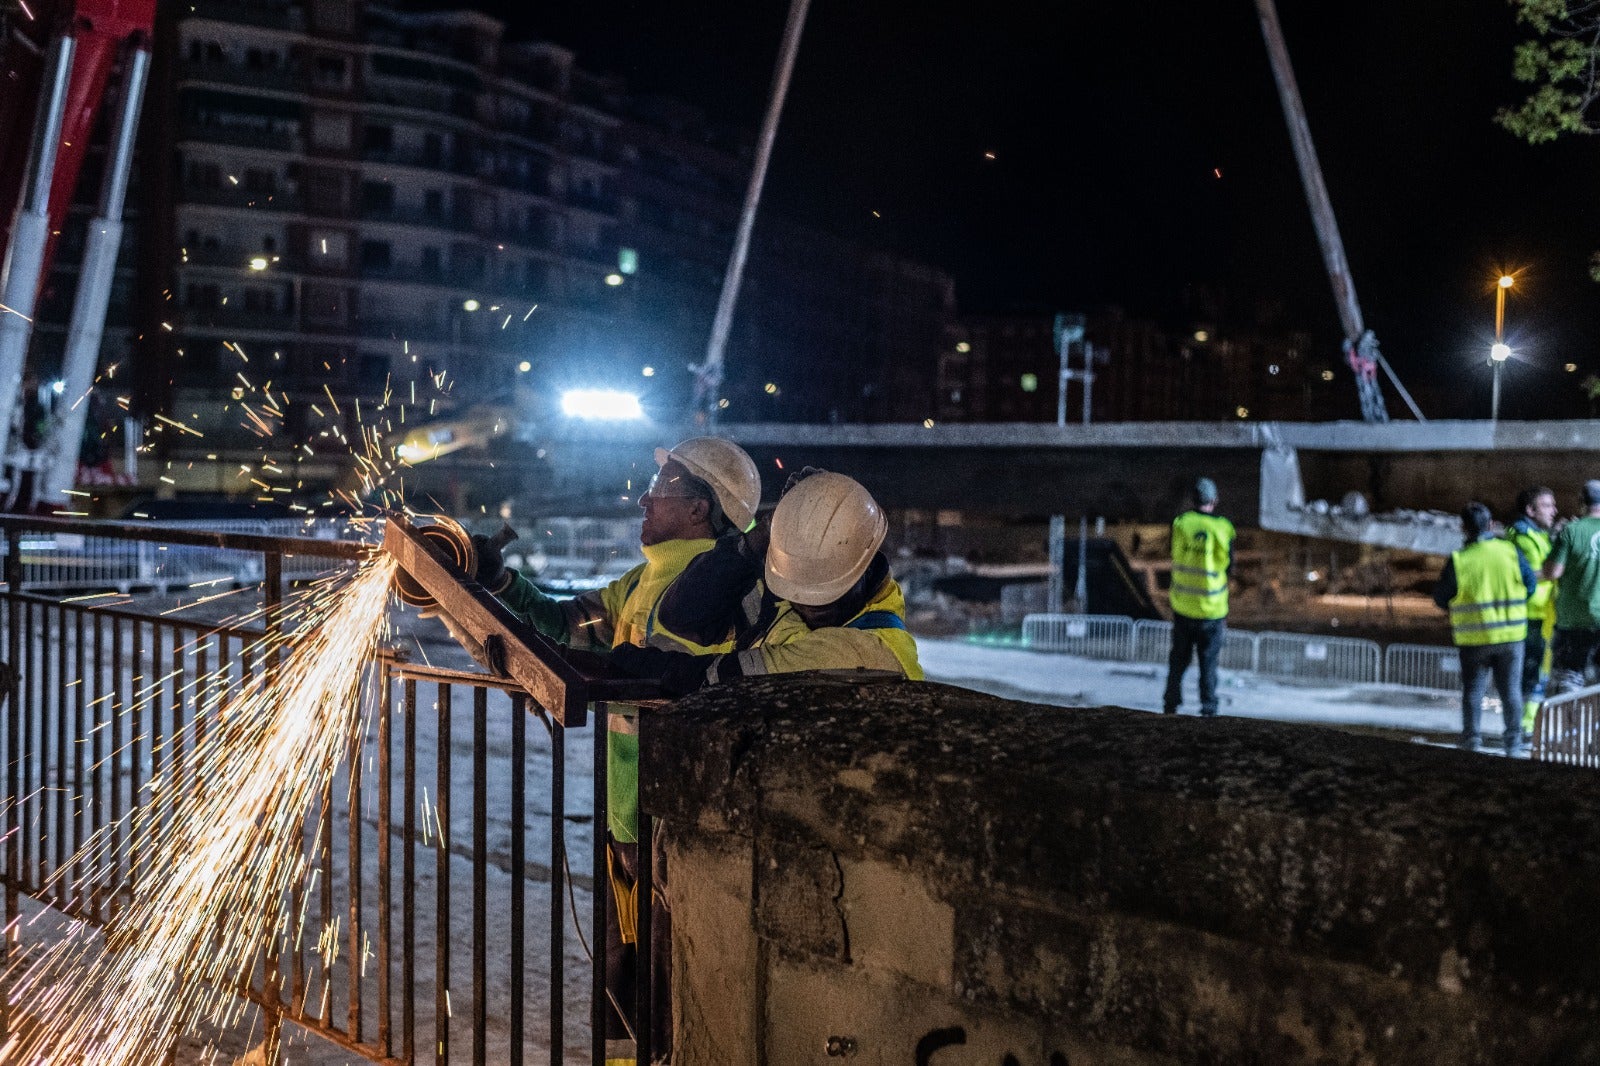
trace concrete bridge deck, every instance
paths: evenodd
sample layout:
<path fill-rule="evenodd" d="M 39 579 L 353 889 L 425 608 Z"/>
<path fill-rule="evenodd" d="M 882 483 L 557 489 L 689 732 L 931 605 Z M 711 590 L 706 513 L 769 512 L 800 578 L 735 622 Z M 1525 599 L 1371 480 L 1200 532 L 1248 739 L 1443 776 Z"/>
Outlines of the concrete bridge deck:
<path fill-rule="evenodd" d="M 1537 482 L 1555 487 L 1564 511 L 1576 508 L 1576 487 L 1589 477 L 1600 476 L 1600 420 L 1545 422 L 1438 421 L 1425 423 L 1113 423 L 1059 426 L 1033 423 L 837 425 L 730 422 L 716 430 L 747 448 L 762 468 L 768 498 L 775 498 L 788 472 L 807 464 L 845 471 L 861 479 L 887 507 L 1038 515 L 1058 513 L 1128 521 L 1163 522 L 1183 506 L 1187 487 L 1202 472 L 1220 483 L 1225 507 L 1238 523 L 1276 528 L 1274 514 L 1291 489 L 1263 465 L 1263 455 L 1288 456 L 1296 463 L 1305 499 L 1339 500 L 1351 490 L 1363 493 L 1375 512 L 1395 509 L 1456 511 L 1469 499 L 1481 499 L 1505 516 L 1520 488 Z M 644 423 L 570 426 L 541 439 L 560 479 L 575 489 L 582 483 L 616 486 L 650 467 L 652 447 L 704 431 L 688 427 Z"/>

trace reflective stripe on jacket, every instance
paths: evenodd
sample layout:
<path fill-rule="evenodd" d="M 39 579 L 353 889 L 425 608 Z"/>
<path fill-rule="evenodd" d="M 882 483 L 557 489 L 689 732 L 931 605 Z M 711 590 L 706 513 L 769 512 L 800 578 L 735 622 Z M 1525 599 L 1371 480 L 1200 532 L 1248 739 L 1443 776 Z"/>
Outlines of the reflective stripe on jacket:
<path fill-rule="evenodd" d="M 1506 537 L 1522 554 L 1536 573 L 1540 572 L 1553 547 L 1552 539 L 1549 533 L 1525 518 L 1516 522 L 1506 533 Z M 1541 578 L 1534 593 L 1528 598 L 1527 605 L 1528 618 L 1540 620 L 1553 618 L 1556 582 Z"/>
<path fill-rule="evenodd" d="M 923 680 L 915 639 L 904 625 L 904 597 L 897 583 L 891 578 L 860 614 L 844 625 L 811 629 L 789 603 L 780 602 L 777 618 L 754 647 L 718 659 L 707 675 L 712 684 L 737 677 L 811 670 L 867 668 L 901 673 L 910 680 Z"/>
<path fill-rule="evenodd" d="M 1451 555 L 1457 583 L 1456 595 L 1448 602 L 1454 641 L 1458 646 L 1479 646 L 1523 641 L 1526 637 L 1528 592 L 1522 576 L 1516 548 L 1506 540 L 1486 539 L 1476 542 Z"/>
<path fill-rule="evenodd" d="M 552 601 L 519 574 L 500 597 L 511 610 L 552 638 L 578 648 L 605 650 L 621 644 L 657 647 L 699 655 L 730 651 L 733 643 L 704 646 L 665 630 L 656 617 L 657 604 L 692 560 L 715 545 L 712 539 L 682 539 L 642 547 L 646 561 L 603 588 L 564 601 Z M 626 844 L 637 841 L 638 779 L 638 741 L 636 715 L 632 707 L 619 704 L 610 708 L 607 754 L 607 825 L 613 837 Z"/>
<path fill-rule="evenodd" d="M 1172 573 L 1170 600 L 1173 612 L 1191 618 L 1205 620 L 1223 618 L 1228 614 L 1228 570 L 1235 531 L 1232 523 L 1225 517 L 1190 510 L 1174 519 L 1172 530 Z"/>

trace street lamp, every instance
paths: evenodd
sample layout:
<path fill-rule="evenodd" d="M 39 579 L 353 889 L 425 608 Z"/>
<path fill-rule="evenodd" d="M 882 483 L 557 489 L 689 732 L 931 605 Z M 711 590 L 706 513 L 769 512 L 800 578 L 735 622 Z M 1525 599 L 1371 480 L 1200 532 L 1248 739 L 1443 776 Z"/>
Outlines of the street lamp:
<path fill-rule="evenodd" d="M 1511 354 L 1510 348 L 1504 343 L 1503 332 L 1506 293 L 1516 282 L 1511 274 L 1501 274 L 1496 281 L 1495 328 L 1494 343 L 1491 349 L 1490 356 L 1493 369 L 1493 378 L 1491 408 L 1491 424 L 1497 423 L 1502 367 Z"/>
<path fill-rule="evenodd" d="M 1503 365 L 1512 353 L 1511 347 L 1498 340 L 1492 346 L 1490 352 L 1491 363 L 1493 368 L 1493 376 L 1491 410 L 1491 424 L 1497 423 L 1500 397 L 1501 375 Z"/>

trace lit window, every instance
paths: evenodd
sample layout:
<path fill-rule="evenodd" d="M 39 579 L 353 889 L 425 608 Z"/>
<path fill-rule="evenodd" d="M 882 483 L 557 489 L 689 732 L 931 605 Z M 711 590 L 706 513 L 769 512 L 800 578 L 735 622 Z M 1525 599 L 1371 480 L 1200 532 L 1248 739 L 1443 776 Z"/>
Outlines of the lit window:
<path fill-rule="evenodd" d="M 1242 406 L 1238 406 L 1235 413 L 1238 418 L 1243 419 L 1247 418 L 1249 415 L 1249 411 L 1247 407 Z"/>
<path fill-rule="evenodd" d="M 1209 339 L 1209 333 L 1205 330 L 1196 330 L 1193 335 L 1194 340 L 1199 343 L 1206 343 Z"/>
<path fill-rule="evenodd" d="M 1038 385 L 1038 379 L 1036 374 L 1030 373 L 1026 373 L 1021 375 L 1019 382 L 1022 391 L 1029 393 L 1036 392 Z"/>

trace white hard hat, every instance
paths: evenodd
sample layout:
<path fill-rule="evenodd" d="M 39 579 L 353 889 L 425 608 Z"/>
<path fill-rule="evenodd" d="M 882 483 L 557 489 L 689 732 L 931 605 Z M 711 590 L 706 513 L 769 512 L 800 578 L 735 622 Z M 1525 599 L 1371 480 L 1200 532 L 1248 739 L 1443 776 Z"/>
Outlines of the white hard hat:
<path fill-rule="evenodd" d="M 799 482 L 781 500 L 773 515 L 765 569 L 767 587 L 778 597 L 805 606 L 821 606 L 834 602 L 854 585 L 866 571 L 886 536 L 887 522 L 883 511 L 863 486 L 845 475 L 822 471 Z"/>
<path fill-rule="evenodd" d="M 742 448 L 728 440 L 712 437 L 696 437 L 681 442 L 669 450 L 658 447 L 653 454 L 658 467 L 675 460 L 691 474 L 707 483 L 711 488 L 723 513 L 738 531 L 747 532 L 754 524 L 761 493 L 761 483 L 756 464 Z"/>

